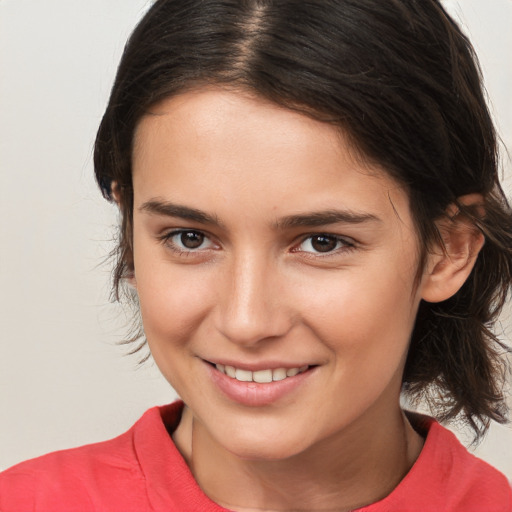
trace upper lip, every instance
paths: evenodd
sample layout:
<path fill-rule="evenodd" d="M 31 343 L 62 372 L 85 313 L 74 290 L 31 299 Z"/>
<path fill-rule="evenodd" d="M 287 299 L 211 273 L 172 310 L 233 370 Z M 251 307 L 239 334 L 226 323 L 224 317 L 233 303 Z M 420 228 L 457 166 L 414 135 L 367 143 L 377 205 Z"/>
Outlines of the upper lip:
<path fill-rule="evenodd" d="M 240 369 L 250 371 L 257 371 L 270 369 L 272 370 L 280 368 L 290 369 L 293 368 L 300 368 L 304 366 L 314 366 L 313 364 L 305 362 L 294 363 L 279 361 L 260 361 L 252 363 L 249 363 L 227 359 L 205 359 L 203 360 L 214 365 L 218 364 L 226 366 L 231 366 Z"/>

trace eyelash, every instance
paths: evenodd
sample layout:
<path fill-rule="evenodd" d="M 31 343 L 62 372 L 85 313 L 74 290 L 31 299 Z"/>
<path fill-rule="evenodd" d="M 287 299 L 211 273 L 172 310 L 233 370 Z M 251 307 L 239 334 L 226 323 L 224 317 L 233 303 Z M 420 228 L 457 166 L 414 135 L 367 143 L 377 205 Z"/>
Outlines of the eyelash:
<path fill-rule="evenodd" d="M 353 241 L 338 235 L 326 233 L 314 233 L 302 237 L 300 243 L 295 246 L 291 252 L 300 252 L 311 258 L 325 258 L 341 252 L 345 253 L 355 249 L 356 245 Z M 186 256 L 206 250 L 212 249 L 212 247 L 192 249 L 181 249 L 176 243 L 172 241 L 173 238 L 188 233 L 198 235 L 209 241 L 211 245 L 215 245 L 211 240 L 210 236 L 202 231 L 191 229 L 182 229 L 172 231 L 158 238 L 167 248 L 180 255 Z M 321 252 L 300 250 L 299 247 L 309 241 L 310 245 L 313 238 L 323 238 L 335 241 L 336 247 L 332 250 L 327 251 L 323 253 Z"/>
<path fill-rule="evenodd" d="M 291 252 L 301 252 L 308 257 L 319 258 L 326 258 L 333 255 L 350 251 L 355 249 L 356 247 L 355 243 L 349 239 L 338 235 L 326 233 L 313 233 L 315 234 L 310 234 L 302 238 L 300 243 Z M 311 245 L 314 238 L 322 238 L 331 240 L 336 243 L 336 247 L 332 250 L 327 251 L 323 253 L 322 252 L 306 251 L 297 248 L 308 242 L 308 240 Z"/>
<path fill-rule="evenodd" d="M 183 249 L 179 247 L 176 243 L 172 241 L 173 238 L 188 233 L 198 235 L 202 237 L 206 240 L 210 241 L 210 244 L 214 245 L 209 236 L 203 232 L 199 230 L 189 229 L 181 229 L 179 230 L 175 230 L 165 234 L 165 235 L 158 237 L 165 247 L 180 255 L 190 255 L 193 253 L 197 253 L 204 249 L 199 248 L 197 249 L 193 249 L 187 248 Z M 211 247 L 206 248 L 210 249 Z"/>

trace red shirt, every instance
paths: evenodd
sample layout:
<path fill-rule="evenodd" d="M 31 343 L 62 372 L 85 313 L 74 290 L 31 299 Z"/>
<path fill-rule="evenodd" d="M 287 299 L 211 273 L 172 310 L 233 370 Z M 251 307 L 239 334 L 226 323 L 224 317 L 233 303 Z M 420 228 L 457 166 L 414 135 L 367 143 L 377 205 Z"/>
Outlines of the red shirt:
<path fill-rule="evenodd" d="M 130 430 L 113 440 L 49 454 L 17 465 L 0 474 L 0 512 L 71 512 L 75 511 L 142 512 L 148 511 L 185 512 L 189 511 L 212 512 L 227 512 L 224 508 L 214 503 L 202 492 L 169 435 L 178 425 L 183 405 L 180 401 L 169 405 L 148 410 Z M 389 496 L 378 502 L 363 508 L 358 512 L 512 512 L 512 491 L 505 477 L 486 463 L 467 452 L 453 434 L 430 418 L 420 426 L 428 431 L 424 447 L 418 459 L 408 474 Z"/>

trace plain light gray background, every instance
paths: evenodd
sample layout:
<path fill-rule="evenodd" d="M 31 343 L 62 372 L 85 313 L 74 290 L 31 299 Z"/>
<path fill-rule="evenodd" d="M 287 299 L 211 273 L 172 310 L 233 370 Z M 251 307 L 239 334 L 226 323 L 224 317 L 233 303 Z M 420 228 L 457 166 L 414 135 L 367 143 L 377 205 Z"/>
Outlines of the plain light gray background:
<path fill-rule="evenodd" d="M 118 306 L 109 303 L 109 265 L 101 264 L 111 248 L 117 220 L 116 210 L 102 199 L 93 182 L 92 145 L 125 40 L 150 3 L 146 0 L 0 0 L 0 310 L 2 330 L 0 360 L 0 469 L 46 452 L 106 439 L 125 431 L 148 407 L 172 401 L 176 396 L 151 361 L 137 369 L 137 358 L 124 356 L 128 348 L 118 346 L 126 319 Z M 512 0 L 453 0 L 444 3 L 463 22 L 480 56 L 493 108 L 505 145 L 512 151 Z M 512 479 L 512 428 L 495 425 L 477 453 L 505 472 Z M 510 340 L 512 324 L 508 315 L 503 316 L 503 328 Z"/>

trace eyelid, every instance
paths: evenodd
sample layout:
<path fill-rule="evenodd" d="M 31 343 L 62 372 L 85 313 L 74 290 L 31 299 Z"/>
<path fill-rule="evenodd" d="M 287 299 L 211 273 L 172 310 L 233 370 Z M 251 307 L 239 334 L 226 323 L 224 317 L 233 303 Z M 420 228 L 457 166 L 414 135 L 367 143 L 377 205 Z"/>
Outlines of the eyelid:
<path fill-rule="evenodd" d="M 182 254 L 189 254 L 198 253 L 218 248 L 219 244 L 215 242 L 211 235 L 203 230 L 192 228 L 176 228 L 170 230 L 159 236 L 157 238 L 160 242 L 172 251 Z M 172 238 L 188 232 L 191 232 L 199 234 L 209 241 L 209 246 L 204 248 L 190 249 L 180 247 L 172 241 Z"/>
<path fill-rule="evenodd" d="M 356 249 L 356 242 L 351 238 L 337 234 L 321 232 L 317 232 L 301 236 L 301 237 L 297 244 L 292 248 L 292 252 L 299 252 L 314 257 L 327 257 L 351 250 Z M 300 250 L 300 246 L 308 240 L 310 240 L 315 237 L 322 237 L 335 239 L 337 243 L 341 242 L 342 246 L 326 252 L 321 252 Z"/>

